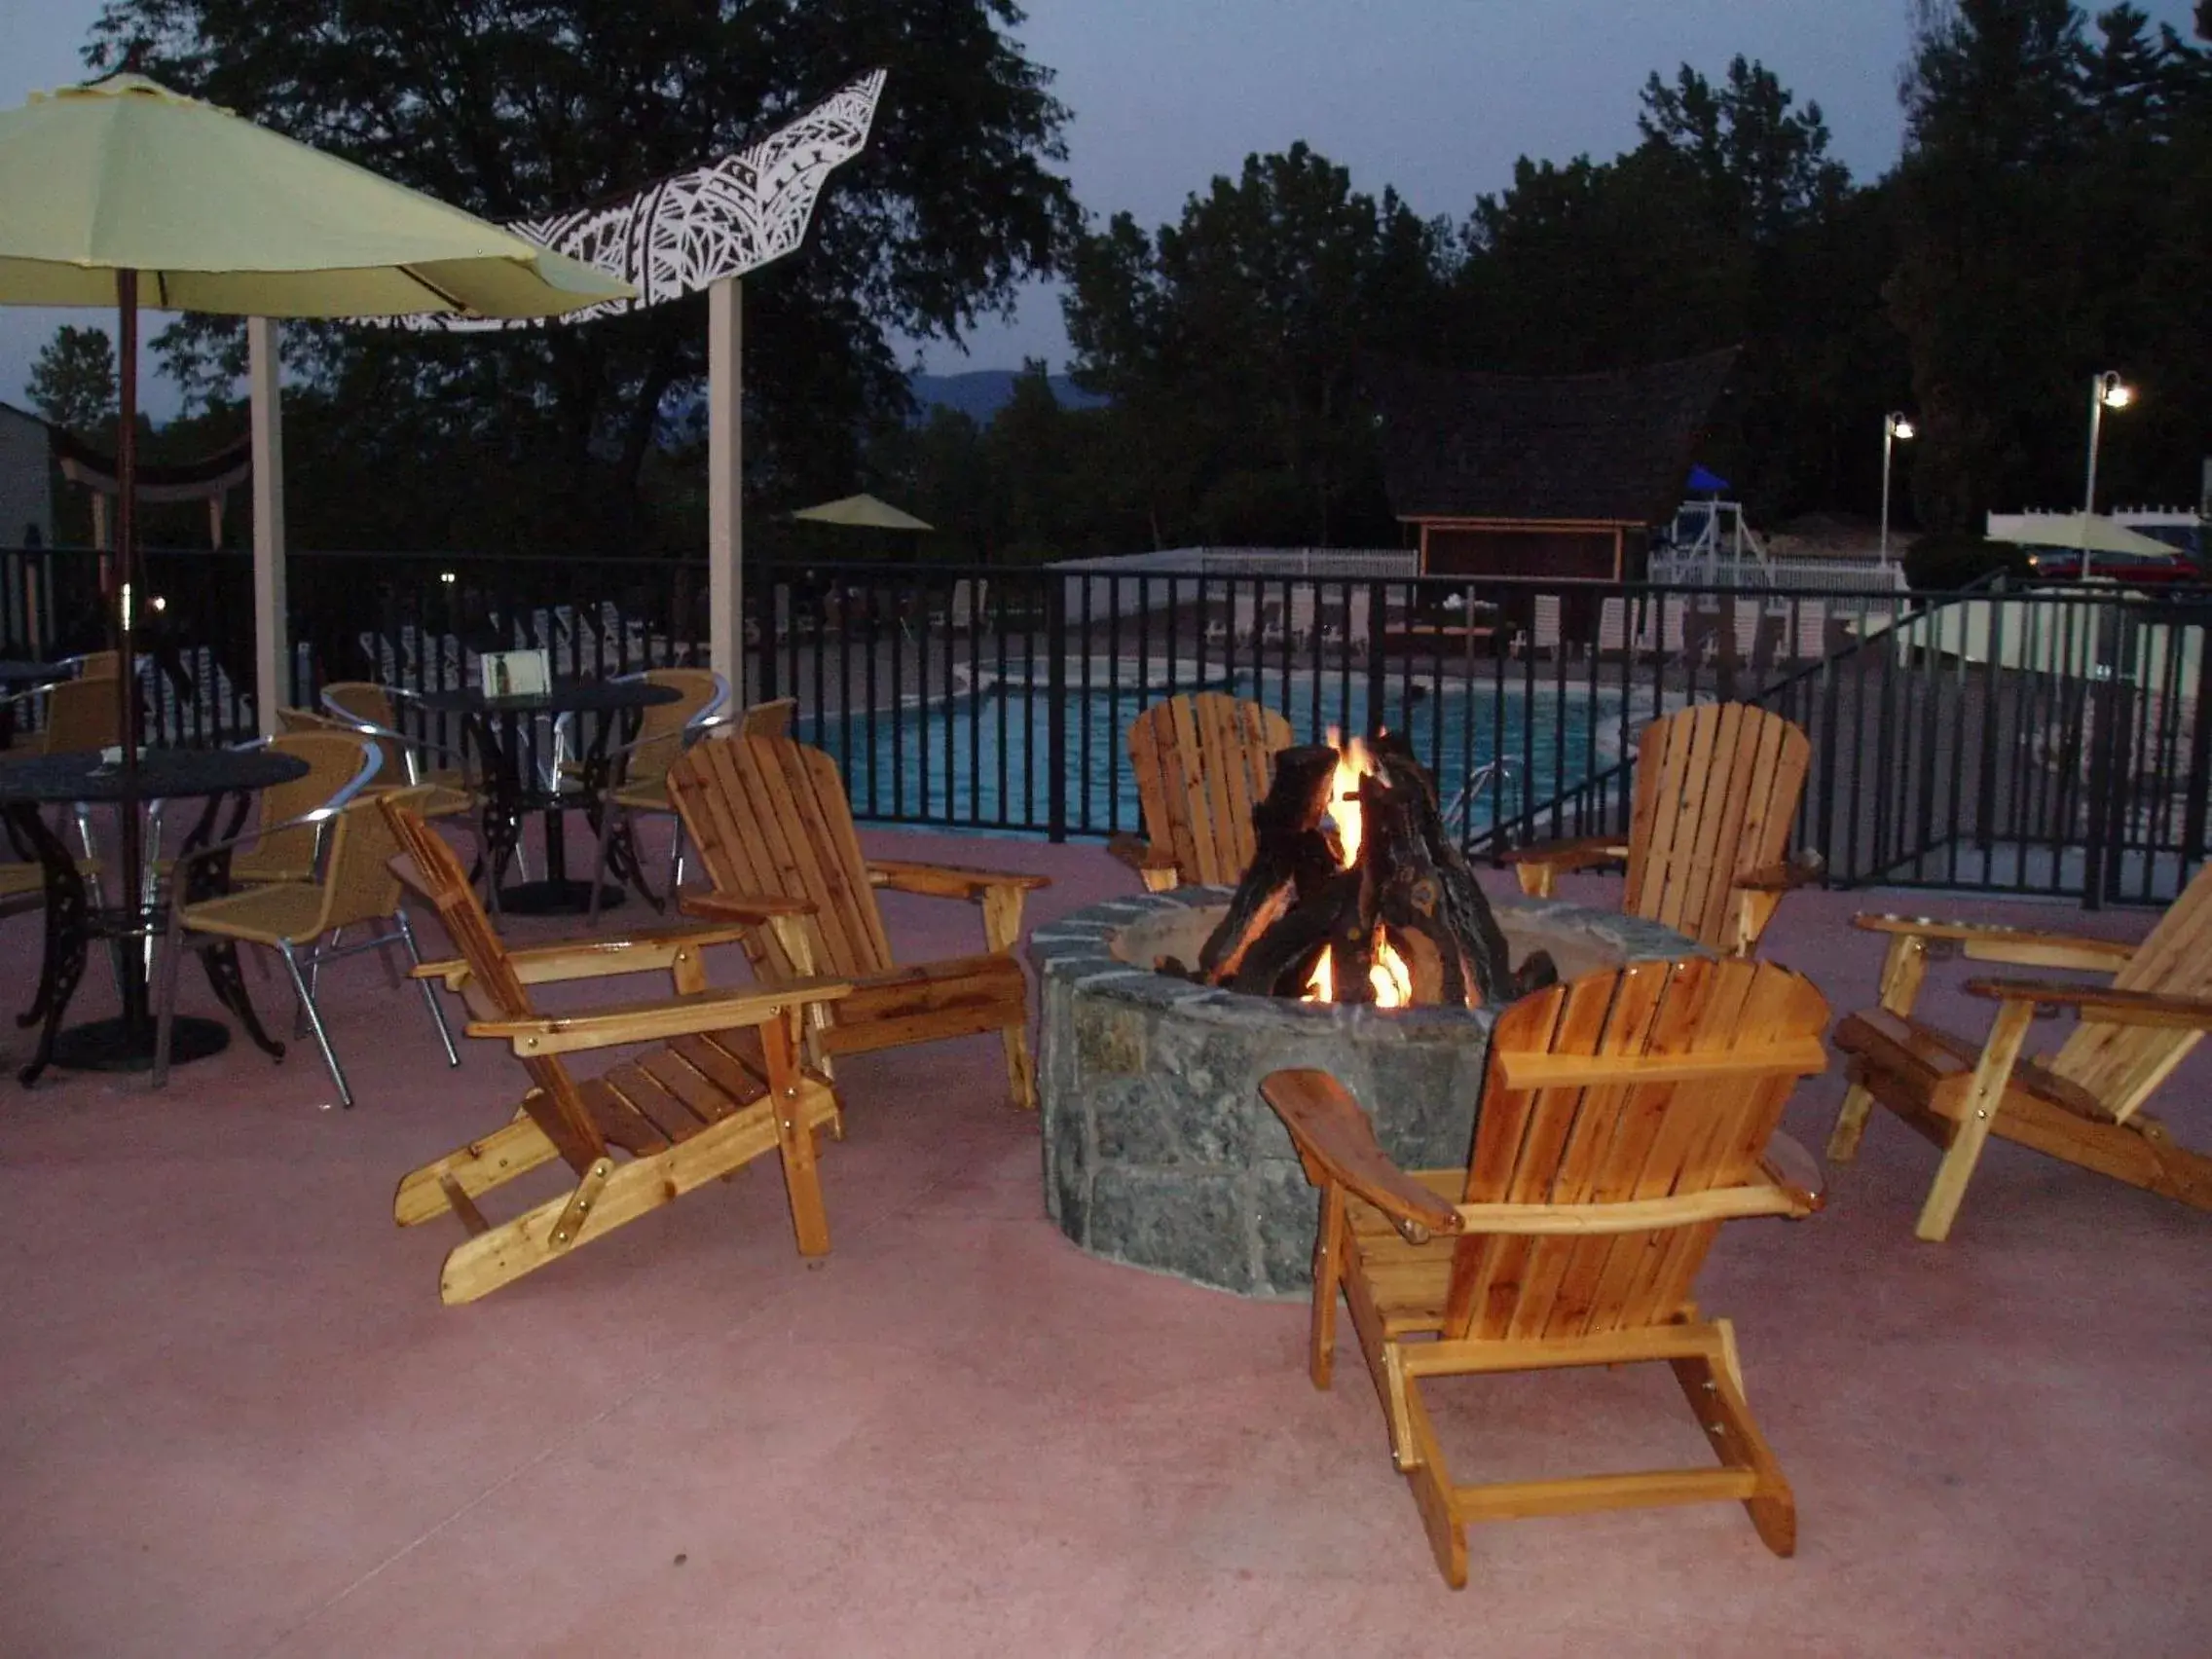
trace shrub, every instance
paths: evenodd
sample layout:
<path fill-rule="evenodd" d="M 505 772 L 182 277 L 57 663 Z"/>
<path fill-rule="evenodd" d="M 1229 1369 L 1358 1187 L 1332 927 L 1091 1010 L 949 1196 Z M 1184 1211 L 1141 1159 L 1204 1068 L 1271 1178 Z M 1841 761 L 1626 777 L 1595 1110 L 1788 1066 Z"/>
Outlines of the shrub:
<path fill-rule="evenodd" d="M 1992 541 L 1970 533 L 1938 533 L 1918 537 L 1906 549 L 1901 564 L 1909 585 L 1916 590 L 1957 591 L 1994 572 L 2024 578 L 2030 571 L 2024 551 L 2014 543 Z"/>

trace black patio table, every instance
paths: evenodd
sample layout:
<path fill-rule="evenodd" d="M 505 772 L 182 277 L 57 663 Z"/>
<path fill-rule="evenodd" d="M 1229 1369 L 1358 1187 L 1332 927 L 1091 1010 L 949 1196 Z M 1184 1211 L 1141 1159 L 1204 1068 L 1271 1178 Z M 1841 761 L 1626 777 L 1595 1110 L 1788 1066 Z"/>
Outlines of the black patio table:
<path fill-rule="evenodd" d="M 492 908 L 522 915 L 583 914 L 591 909 L 592 882 L 568 876 L 564 812 L 573 805 L 596 810 L 606 790 L 608 739 L 620 722 L 625 743 L 633 736 L 646 707 L 678 701 L 679 689 L 640 679 L 557 681 L 544 692 L 491 698 L 472 688 L 425 691 L 417 699 L 422 708 L 462 716 L 474 737 L 485 771 L 488 792 L 482 821 Z M 568 790 L 562 778 L 535 764 L 533 719 L 566 714 L 580 716 L 579 729 L 588 733 L 578 753 L 576 787 Z M 542 812 L 547 873 L 543 878 L 508 886 L 504 877 L 519 846 L 524 814 Z M 623 888 L 609 884 L 600 888 L 601 909 L 622 903 Z"/>
<path fill-rule="evenodd" d="M 0 819 L 19 855 L 38 860 L 44 876 L 46 931 L 40 980 L 31 1007 L 17 1022 L 25 1027 L 43 1022 L 35 1056 L 18 1074 L 27 1087 L 51 1064 L 104 1071 L 149 1070 L 154 1059 L 156 1025 L 149 1004 L 144 951 L 136 943 L 155 935 L 163 919 L 144 892 L 123 894 L 119 904 L 93 905 L 78 864 L 38 811 L 41 806 L 113 803 L 128 813 L 158 799 L 202 798 L 205 805 L 181 849 L 188 854 L 211 842 L 226 797 L 235 801 L 224 839 L 237 835 L 256 792 L 305 776 L 309 766 L 298 757 L 262 751 L 154 751 L 142 754 L 133 778 L 121 763 L 90 752 L 30 758 L 0 766 Z M 61 1020 L 83 976 L 89 947 L 95 939 L 111 942 L 123 1006 L 121 1015 L 62 1029 Z M 279 1058 L 284 1050 L 262 1029 L 240 976 L 235 947 L 203 951 L 203 966 L 217 1000 L 237 1016 L 259 1047 Z M 229 1031 L 217 1020 L 178 1017 L 171 1028 L 171 1064 L 181 1064 L 219 1052 L 228 1045 Z M 191 903 L 228 889 L 228 857 L 196 861 L 175 903 Z"/>

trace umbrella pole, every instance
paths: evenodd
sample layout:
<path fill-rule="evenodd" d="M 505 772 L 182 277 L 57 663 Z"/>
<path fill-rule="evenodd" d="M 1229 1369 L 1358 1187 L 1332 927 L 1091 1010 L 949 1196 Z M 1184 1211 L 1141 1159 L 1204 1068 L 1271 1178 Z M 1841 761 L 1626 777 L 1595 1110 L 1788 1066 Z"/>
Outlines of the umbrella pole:
<path fill-rule="evenodd" d="M 150 926 L 143 913 L 142 879 L 144 861 L 136 787 L 138 770 L 137 683 L 134 644 L 136 607 L 143 601 L 135 520 L 137 377 L 137 272 L 129 269 L 117 271 L 119 386 L 117 460 L 118 670 L 119 728 L 126 786 L 118 807 L 122 895 L 135 921 Z M 148 1014 L 144 953 L 134 939 L 128 941 L 121 979 L 124 1026 L 132 1032 L 143 1026 Z"/>

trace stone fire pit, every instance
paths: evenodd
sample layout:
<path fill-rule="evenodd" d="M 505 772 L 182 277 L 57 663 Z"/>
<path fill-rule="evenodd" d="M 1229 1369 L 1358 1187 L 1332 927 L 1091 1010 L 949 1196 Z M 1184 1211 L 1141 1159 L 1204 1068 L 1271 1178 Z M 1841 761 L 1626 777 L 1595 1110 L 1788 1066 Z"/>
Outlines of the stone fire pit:
<path fill-rule="evenodd" d="M 1443 1167 L 1467 1160 L 1494 1011 L 1303 1004 L 1202 986 L 1151 970 L 1163 954 L 1190 963 L 1229 902 L 1227 890 L 1197 888 L 1105 902 L 1035 931 L 1029 947 L 1043 984 L 1041 1089 L 1047 1207 L 1067 1236 L 1091 1253 L 1245 1295 L 1292 1294 L 1310 1287 L 1309 1257 L 1318 1205 L 1285 1132 L 1256 1090 L 1261 1077 L 1283 1066 L 1316 1066 L 1335 1072 L 1375 1114 L 1380 1142 L 1405 1167 Z M 1656 924 L 1551 901 L 1496 902 L 1495 910 L 1516 965 L 1534 948 L 1550 950 L 1564 978 L 1638 958 L 1674 958 L 1698 952 L 1683 937 Z"/>

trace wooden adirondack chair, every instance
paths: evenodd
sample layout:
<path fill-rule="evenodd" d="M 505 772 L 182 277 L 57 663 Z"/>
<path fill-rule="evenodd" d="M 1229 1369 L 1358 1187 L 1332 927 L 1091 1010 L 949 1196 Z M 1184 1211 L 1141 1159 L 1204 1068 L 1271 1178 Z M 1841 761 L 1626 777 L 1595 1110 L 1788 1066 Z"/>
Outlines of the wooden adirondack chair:
<path fill-rule="evenodd" d="M 1990 1133 L 2200 1209 L 2212 1209 L 2212 1158 L 2181 1146 L 2162 1124 L 2140 1108 L 2212 1025 L 2212 865 L 2199 872 L 2140 945 L 2002 927 L 1875 915 L 1855 917 L 1858 927 L 1889 936 L 1878 1008 L 1843 1019 L 1834 1033 L 1851 1084 L 1826 1152 L 1838 1163 L 1854 1159 L 1873 1104 L 1884 1105 L 1940 1148 L 1943 1155 L 1915 1228 L 1920 1239 L 1945 1239 Z M 1980 1046 L 1917 1020 L 1913 1011 L 1929 959 L 1961 955 L 1972 960 L 2112 975 L 2110 987 L 2025 978 L 1976 978 L 1963 988 L 1998 1003 L 1996 1018 Z M 2030 1019 L 2044 1009 L 2073 1010 L 2080 1022 L 2049 1059 L 2020 1058 Z"/>
<path fill-rule="evenodd" d="M 1703 960 L 1639 963 L 1540 991 L 1499 1015 L 1470 1163 L 1463 1169 L 1403 1172 L 1382 1151 L 1358 1103 L 1325 1071 L 1282 1070 L 1263 1081 L 1262 1093 L 1286 1124 L 1323 1202 L 1315 1248 L 1309 1367 L 1316 1387 L 1330 1385 L 1340 1290 L 1383 1408 L 1396 1467 L 1408 1477 L 1440 1568 L 1455 1589 L 1466 1583 L 1465 1522 L 1621 1507 L 1738 1498 L 1768 1547 L 1786 1557 L 1794 1549 L 1794 1498 L 1748 1408 L 1729 1321 L 1702 1318 L 1692 1299 L 1696 1276 L 1722 1221 L 1749 1216 L 1803 1216 L 1819 1206 L 1806 1155 L 1774 1133 L 1797 1079 L 1824 1069 L 1825 1002 L 1808 980 L 1770 963 Z M 1455 1486 L 1420 1391 L 1426 1377 L 1668 1360 L 1723 1466 L 1492 1485 Z"/>
<path fill-rule="evenodd" d="M 1743 704 L 1695 705 L 1645 726 L 1639 744 L 1633 815 L 1628 837 L 1590 837 L 1530 846 L 1506 853 L 1526 895 L 1551 897 L 1558 874 L 1627 863 L 1623 911 L 1669 926 L 1710 948 L 1740 956 L 1753 950 L 1786 892 L 1818 878 L 1824 866 L 1816 854 L 1790 861 L 1788 843 L 1801 801 L 1811 747 L 1804 730 L 1778 715 Z"/>
<path fill-rule="evenodd" d="M 1107 851 L 1138 872 L 1149 892 L 1168 891 L 1180 885 L 1235 884 L 1256 852 L 1251 811 L 1269 793 L 1273 756 L 1294 742 L 1288 720 L 1277 712 L 1214 691 L 1171 697 L 1147 709 L 1130 726 L 1127 743 L 1146 832 L 1143 838 L 1124 833 L 1110 838 Z"/>
<path fill-rule="evenodd" d="M 467 1303 L 769 1152 L 779 1153 L 799 1251 L 812 1257 L 829 1251 L 829 1234 L 816 1164 L 815 1130 L 838 1125 L 838 1102 L 828 1080 L 800 1064 L 804 1011 L 846 994 L 843 981 L 808 979 L 732 991 L 706 987 L 703 949 L 741 937 L 738 925 L 665 931 L 511 950 L 498 940 L 456 856 L 417 813 L 388 800 L 379 803 L 407 856 L 394 867 L 435 906 L 461 956 L 414 970 L 460 994 L 469 1010 L 468 1037 L 507 1041 L 532 1086 L 510 1124 L 403 1177 L 394 1199 L 394 1219 L 404 1228 L 453 1213 L 470 1235 L 446 1256 L 439 1288 L 445 1304 Z M 669 972 L 674 997 L 547 1015 L 534 1009 L 528 985 L 652 970 Z M 574 1173 L 575 1187 L 500 1225 L 489 1224 L 474 1201 L 484 1193 L 559 1159 Z M 656 1042 L 593 1079 L 575 1081 L 561 1055 Z"/>
<path fill-rule="evenodd" d="M 850 996 L 814 1014 L 809 1050 L 824 1063 L 835 1055 L 992 1031 L 1002 1035 L 1011 1092 L 1017 1106 L 1034 1109 L 1037 1098 L 1027 1038 L 1026 981 L 1015 956 L 1025 893 L 1051 885 L 1048 877 L 864 858 L 840 776 L 830 756 L 787 738 L 739 735 L 694 745 L 668 772 L 669 791 L 715 891 L 682 895 L 682 909 L 705 918 L 755 920 L 745 944 L 756 972 L 771 981 L 825 972 L 851 982 Z M 872 890 L 879 888 L 977 903 L 987 949 L 982 953 L 901 968 L 895 959 Z"/>

